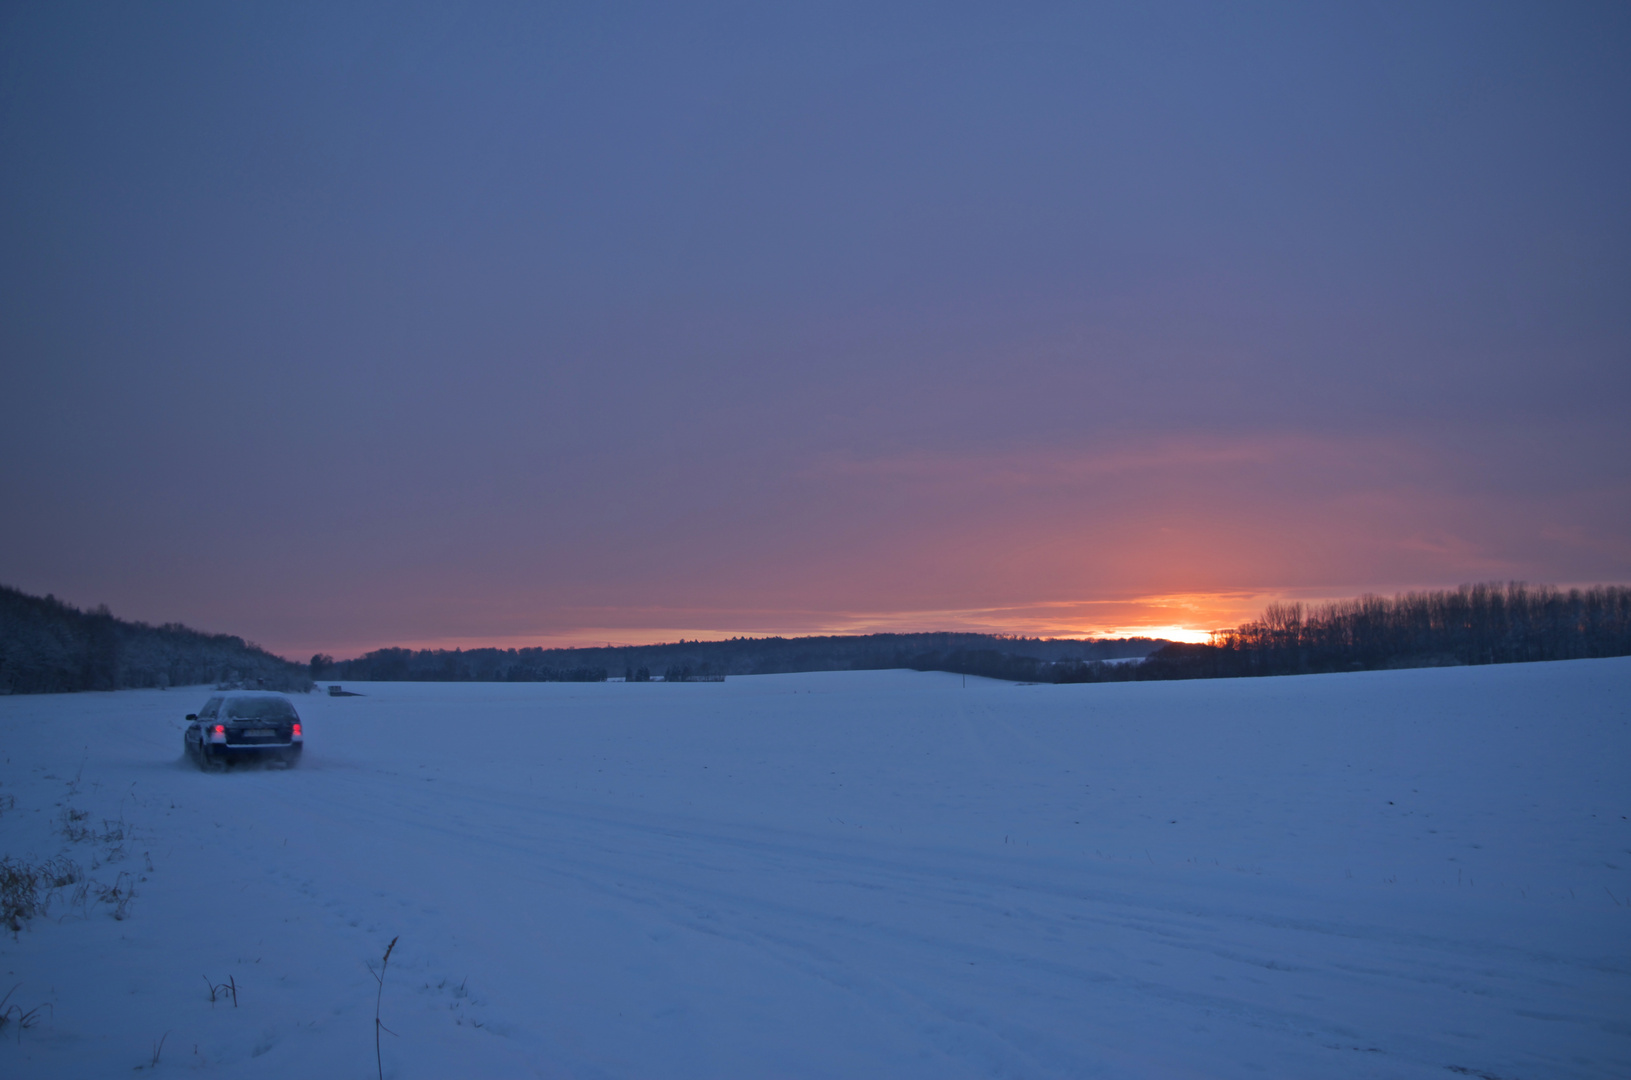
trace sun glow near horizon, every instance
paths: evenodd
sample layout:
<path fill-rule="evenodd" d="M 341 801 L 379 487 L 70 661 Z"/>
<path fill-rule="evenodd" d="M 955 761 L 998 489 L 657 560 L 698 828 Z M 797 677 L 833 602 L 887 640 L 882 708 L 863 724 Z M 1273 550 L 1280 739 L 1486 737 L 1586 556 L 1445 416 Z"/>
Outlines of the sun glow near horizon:
<path fill-rule="evenodd" d="M 1267 603 L 1303 598 L 1280 592 L 1242 591 L 1209 593 L 1180 593 L 1113 598 L 1020 602 L 1011 605 L 961 608 L 854 611 L 655 607 L 542 608 L 533 619 L 515 611 L 487 620 L 480 611 L 466 611 L 460 620 L 463 632 L 437 633 L 433 626 L 398 634 L 364 635 L 317 644 L 314 651 L 352 658 L 380 648 L 394 647 L 418 650 L 615 648 L 747 638 L 853 636 L 883 633 L 975 633 L 1015 637 L 1086 640 L 1153 638 L 1188 643 L 1207 643 L 1216 628 L 1234 626 L 1255 617 Z M 309 656 L 315 647 L 307 642 L 289 654 Z"/>
<path fill-rule="evenodd" d="M 1177 642 L 1201 644 L 1209 643 L 1214 631 L 1176 625 L 1158 625 L 1154 626 L 1140 626 L 1118 627 L 1094 632 L 1084 635 L 1095 639 L 1131 638 L 1138 637 L 1160 639 Z"/>
<path fill-rule="evenodd" d="M 693 642 L 717 642 L 735 639 L 858 636 L 880 633 L 979 633 L 1011 637 L 1082 641 L 1130 638 L 1148 638 L 1187 643 L 1208 643 L 1214 631 L 1180 624 L 1136 624 L 1090 627 L 1064 627 L 1036 622 L 1002 624 L 981 620 L 973 624 L 949 625 L 925 621 L 917 627 L 890 619 L 888 625 L 855 625 L 847 621 L 826 625 L 800 625 L 782 628 L 758 626 L 750 628 L 684 627 L 581 627 L 555 632 L 446 636 L 430 635 L 379 642 L 337 642 L 318 650 L 343 657 L 359 656 L 379 648 L 405 648 L 409 650 L 541 649 L 637 648 Z"/>
<path fill-rule="evenodd" d="M 874 634 L 969 633 L 1008 637 L 1082 641 L 1145 638 L 1197 644 L 1210 643 L 1214 635 L 1257 619 L 1270 604 L 1295 603 L 1312 606 L 1367 592 L 1386 593 L 1433 586 L 1399 585 L 1376 588 L 1251 590 L 1163 594 L 1089 600 L 1044 601 L 978 608 L 886 611 L 777 610 L 740 608 L 628 607 L 563 608 L 541 605 L 536 614 L 466 610 L 459 619 L 462 632 L 438 633 L 433 625 L 397 633 L 378 630 L 348 638 L 272 644 L 274 653 L 305 658 L 315 652 L 351 659 L 384 647 L 419 650 L 635 648 L 744 639 L 864 636 Z"/>

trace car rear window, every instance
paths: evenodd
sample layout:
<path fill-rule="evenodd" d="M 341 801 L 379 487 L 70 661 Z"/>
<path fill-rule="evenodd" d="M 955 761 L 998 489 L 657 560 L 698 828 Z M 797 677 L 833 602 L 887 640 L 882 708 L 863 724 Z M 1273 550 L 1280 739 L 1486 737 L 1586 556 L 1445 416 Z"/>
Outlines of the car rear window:
<path fill-rule="evenodd" d="M 225 716 L 229 719 L 258 720 L 296 720 L 297 715 L 291 704 L 285 700 L 274 698 L 245 698 L 227 700 L 225 708 Z"/>

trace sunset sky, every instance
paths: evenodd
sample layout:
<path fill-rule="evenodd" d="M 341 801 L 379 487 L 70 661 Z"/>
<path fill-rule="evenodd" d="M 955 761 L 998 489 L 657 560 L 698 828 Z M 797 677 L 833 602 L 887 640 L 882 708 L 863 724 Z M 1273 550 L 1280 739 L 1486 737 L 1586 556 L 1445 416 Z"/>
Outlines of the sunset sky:
<path fill-rule="evenodd" d="M 382 645 L 577 644 L 765 634 L 964 629 L 1044 634 L 1201 633 L 1252 616 L 1267 602 L 1510 579 L 1559 584 L 1631 581 L 1631 4 L 1457 4 L 262 5 L 4 4 L 0 29 L 0 582 L 132 618 L 241 634 L 287 656 L 352 655 Z"/>

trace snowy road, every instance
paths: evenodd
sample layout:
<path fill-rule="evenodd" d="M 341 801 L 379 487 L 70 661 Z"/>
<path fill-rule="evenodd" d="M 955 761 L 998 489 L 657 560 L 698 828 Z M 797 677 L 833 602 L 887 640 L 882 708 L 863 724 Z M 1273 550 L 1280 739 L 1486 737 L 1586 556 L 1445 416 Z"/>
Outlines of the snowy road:
<path fill-rule="evenodd" d="M 99 882 L 134 881 L 127 919 L 63 889 L 48 915 L 0 945 L 0 964 L 20 1006 L 50 1005 L 38 1026 L 0 1038 L 5 1076 L 105 1076 L 135 1069 L 237 1075 L 373 1075 L 375 983 L 366 966 L 399 934 L 382 1001 L 387 1076 L 794 1077 L 1388 1076 L 1625 1077 L 1631 1066 L 1631 660 L 1283 679 L 1080 687 L 1022 686 L 904 672 L 772 676 L 693 685 L 371 685 L 360 698 L 298 698 L 308 729 L 308 760 L 295 771 L 202 775 L 178 761 L 180 714 L 199 705 L 201 690 L 0 699 L 2 853 L 39 859 L 66 854 Z M 68 841 L 61 816 L 71 808 L 106 838 Z M 233 978 L 239 1002 L 209 1001 L 208 987 Z"/>

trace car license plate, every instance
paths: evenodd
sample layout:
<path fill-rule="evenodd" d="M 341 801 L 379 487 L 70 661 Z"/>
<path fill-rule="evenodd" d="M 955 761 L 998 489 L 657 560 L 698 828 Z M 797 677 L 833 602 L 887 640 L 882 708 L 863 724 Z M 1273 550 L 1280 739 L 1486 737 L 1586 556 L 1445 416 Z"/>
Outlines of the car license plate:
<path fill-rule="evenodd" d="M 244 736 L 249 738 L 266 737 L 273 737 L 276 733 L 274 729 L 248 729 L 243 732 Z"/>

